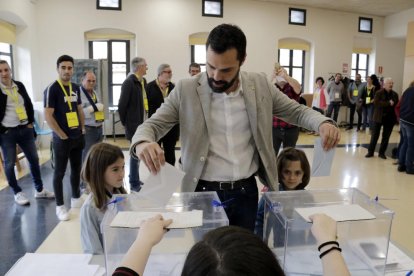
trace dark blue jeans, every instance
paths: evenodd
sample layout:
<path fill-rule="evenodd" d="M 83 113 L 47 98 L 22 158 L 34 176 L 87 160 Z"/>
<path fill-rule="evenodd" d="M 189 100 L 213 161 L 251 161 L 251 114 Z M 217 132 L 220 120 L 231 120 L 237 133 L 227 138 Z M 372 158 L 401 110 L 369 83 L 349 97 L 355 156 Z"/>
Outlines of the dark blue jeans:
<path fill-rule="evenodd" d="M 270 210 L 267 217 L 267 225 L 266 230 L 264 236 L 265 210 L 265 205 L 266 205 L 263 195 L 259 202 L 255 225 L 254 233 L 260 237 L 264 242 L 268 244 L 268 240 L 272 229 L 273 231 L 273 247 L 280 247 L 283 243 L 283 239 L 284 229 L 277 229 L 277 219 L 275 215 Z"/>
<path fill-rule="evenodd" d="M 129 166 L 130 166 L 129 169 L 130 169 L 129 174 L 129 181 L 131 190 L 138 192 L 140 191 L 141 187 L 141 183 L 139 175 L 139 166 L 140 160 L 138 159 L 136 159 L 131 156 L 130 155 Z"/>
<path fill-rule="evenodd" d="M 407 122 L 400 121 L 400 129 L 403 139 L 399 153 L 399 164 L 406 167 L 405 168 L 407 173 L 414 174 L 414 125 L 406 123 Z"/>
<path fill-rule="evenodd" d="M 214 189 L 207 187 L 200 183 L 197 186 L 195 192 L 212 191 L 216 191 L 219 198 L 222 203 L 224 203 L 224 208 L 226 213 L 229 220 L 229 224 L 239 226 L 247 229 L 253 232 L 255 225 L 256 216 L 258 204 L 258 189 L 256 184 L 256 180 L 253 178 L 252 182 L 238 189 L 228 190 L 224 190 Z"/>
<path fill-rule="evenodd" d="M 60 206 L 64 204 L 63 195 L 63 179 L 65 175 L 66 170 L 68 161 L 69 160 L 71 168 L 70 181 L 72 193 L 72 198 L 80 198 L 80 174 L 82 163 L 82 152 L 85 143 L 84 138 L 84 134 L 75 139 L 70 139 L 63 140 L 59 138 L 53 137 L 54 164 L 53 186 L 55 194 L 56 201 L 56 205 Z"/>
<path fill-rule="evenodd" d="M 86 129 L 85 136 L 85 146 L 83 150 L 82 157 L 82 161 L 85 160 L 86 155 L 91 147 L 95 144 L 103 141 L 103 128 L 101 127 L 95 128 L 97 127 L 91 127 L 85 126 L 85 131 Z"/>
<path fill-rule="evenodd" d="M 367 105 L 363 106 L 362 112 L 363 114 L 363 127 L 366 128 L 366 127 L 371 128 L 373 124 L 372 122 L 373 110 L 373 104 L 369 104 L 371 105 Z"/>
<path fill-rule="evenodd" d="M 34 132 L 33 128 L 25 128 L 13 128 L 9 129 L 4 133 L 0 135 L 0 142 L 3 155 L 5 172 L 7 180 L 15 195 L 16 194 L 22 191 L 17 182 L 14 168 L 16 160 L 16 144 L 20 146 L 25 155 L 26 159 L 28 160 L 33 181 L 35 185 L 35 188 L 39 193 L 43 188 L 39 164 L 39 160 L 35 143 Z"/>
<path fill-rule="evenodd" d="M 258 204 L 257 216 L 256 217 L 254 233 L 260 237 L 262 239 L 264 239 L 263 234 L 264 221 L 265 207 L 265 201 L 263 196 L 262 196 Z"/>

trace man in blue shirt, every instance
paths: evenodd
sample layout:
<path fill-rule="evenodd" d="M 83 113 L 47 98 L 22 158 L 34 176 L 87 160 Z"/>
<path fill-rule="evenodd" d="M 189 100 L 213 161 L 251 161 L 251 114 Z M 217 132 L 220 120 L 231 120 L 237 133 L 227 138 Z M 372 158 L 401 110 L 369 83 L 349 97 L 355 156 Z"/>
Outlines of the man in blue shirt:
<path fill-rule="evenodd" d="M 56 212 L 58 218 L 63 221 L 69 219 L 69 215 L 64 204 L 63 195 L 63 180 L 69 159 L 71 168 L 70 182 L 72 191 L 71 208 L 79 208 L 83 205 L 80 196 L 80 174 L 82 162 L 82 151 L 84 147 L 84 135 L 85 131 L 84 116 L 80 95 L 80 89 L 78 85 L 71 82 L 71 78 L 73 74 L 73 67 L 74 61 L 72 57 L 64 55 L 57 59 L 57 71 L 59 75 L 58 79 L 48 86 L 44 92 L 44 110 L 46 121 L 53 131 L 53 145 L 54 163 L 55 167 L 53 179 L 53 186 L 57 205 Z"/>

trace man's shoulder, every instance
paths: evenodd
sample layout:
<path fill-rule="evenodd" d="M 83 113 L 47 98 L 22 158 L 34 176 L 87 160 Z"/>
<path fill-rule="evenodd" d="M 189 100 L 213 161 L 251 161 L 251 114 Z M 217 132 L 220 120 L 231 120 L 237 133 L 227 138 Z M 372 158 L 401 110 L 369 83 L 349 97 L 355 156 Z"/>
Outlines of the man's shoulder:
<path fill-rule="evenodd" d="M 267 80 L 266 74 L 262 72 L 251 72 L 241 71 L 240 73 L 242 78 L 252 79 L 256 79 Z"/>
<path fill-rule="evenodd" d="M 24 89 L 24 84 L 22 82 L 15 80 L 12 81 L 20 88 L 23 87 Z"/>
<path fill-rule="evenodd" d="M 135 74 L 131 73 L 129 74 L 128 74 L 123 83 L 124 84 L 134 82 L 138 82 L 138 80 Z"/>
<path fill-rule="evenodd" d="M 57 89 L 61 89 L 57 81 L 54 81 L 48 85 L 45 89 L 44 93 L 47 93 L 49 96 L 51 91 L 55 91 Z"/>
<path fill-rule="evenodd" d="M 80 92 L 80 86 L 79 85 L 75 83 L 71 83 L 72 85 L 72 90 L 76 92 Z"/>
<path fill-rule="evenodd" d="M 178 87 L 185 87 L 194 86 L 198 86 L 204 83 L 205 81 L 207 84 L 207 77 L 203 76 L 203 74 L 199 74 L 199 75 L 189 78 L 180 79 L 175 86 Z"/>
<path fill-rule="evenodd" d="M 151 87 L 156 85 L 156 79 L 154 79 L 154 80 L 148 83 L 147 86 L 147 87 Z"/>

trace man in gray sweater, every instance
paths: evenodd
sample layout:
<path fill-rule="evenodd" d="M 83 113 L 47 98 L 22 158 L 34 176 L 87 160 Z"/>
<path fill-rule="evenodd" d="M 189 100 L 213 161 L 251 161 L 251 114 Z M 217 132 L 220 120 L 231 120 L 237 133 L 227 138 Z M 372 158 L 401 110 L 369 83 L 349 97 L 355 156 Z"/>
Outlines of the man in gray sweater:
<path fill-rule="evenodd" d="M 342 82 L 341 83 L 342 76 L 339 72 L 335 75 L 335 79 L 334 81 L 329 83 L 327 88 L 327 92 L 329 96 L 330 102 L 327 112 L 326 116 L 330 118 L 331 118 L 332 112 L 333 110 L 334 112 L 333 121 L 337 122 L 340 107 L 342 100 L 342 95 L 344 88 L 344 86 Z"/>

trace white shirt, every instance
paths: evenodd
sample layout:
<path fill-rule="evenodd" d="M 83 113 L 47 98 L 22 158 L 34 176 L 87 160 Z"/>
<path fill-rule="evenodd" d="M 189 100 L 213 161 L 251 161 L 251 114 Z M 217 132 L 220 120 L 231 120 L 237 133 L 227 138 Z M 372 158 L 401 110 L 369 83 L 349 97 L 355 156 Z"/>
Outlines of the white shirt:
<path fill-rule="evenodd" d="M 20 122 L 20 120 L 16 112 L 16 104 L 14 100 L 6 93 L 6 90 L 12 93 L 14 93 L 14 91 L 18 91 L 18 89 L 17 85 L 13 82 L 12 81 L 12 86 L 13 87 L 9 88 L 0 83 L 1 90 L 3 94 L 7 95 L 7 100 L 4 118 L 3 118 L 2 122 L 1 122 L 4 127 L 14 127 L 27 123 L 27 120 L 23 121 L 25 122 Z M 24 100 L 22 96 L 18 93 L 17 92 L 18 100 L 18 105 L 24 107 Z"/>
<path fill-rule="evenodd" d="M 251 130 L 240 81 L 239 87 L 235 91 L 228 94 L 224 93 L 216 93 L 212 92 L 210 113 L 211 129 L 211 133 L 209 133 L 209 139 L 210 145 L 206 163 L 200 178 L 207 181 L 233 181 L 247 178 L 257 172 L 259 161 L 256 148 Z"/>

